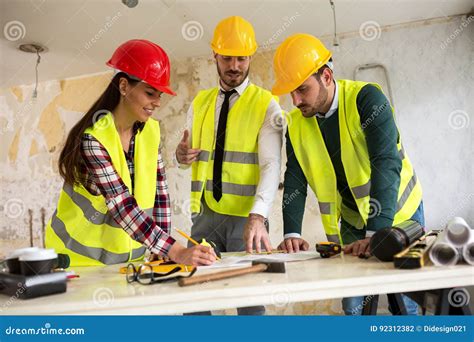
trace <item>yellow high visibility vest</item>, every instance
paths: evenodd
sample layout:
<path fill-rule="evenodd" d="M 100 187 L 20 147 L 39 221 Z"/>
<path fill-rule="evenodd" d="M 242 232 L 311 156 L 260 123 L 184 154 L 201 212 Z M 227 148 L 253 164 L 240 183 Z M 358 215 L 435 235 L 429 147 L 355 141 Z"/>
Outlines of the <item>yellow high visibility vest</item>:
<path fill-rule="evenodd" d="M 322 136 L 316 117 L 304 118 L 298 108 L 288 113 L 288 129 L 290 138 L 296 157 L 311 188 L 314 192 L 318 200 L 323 225 L 329 241 L 340 242 L 339 221 L 341 213 L 341 198 L 337 188 L 336 174 Z M 370 184 L 371 168 L 365 136 L 356 104 L 358 92 L 368 83 L 364 82 L 345 80 L 338 80 L 339 93 L 338 97 L 339 105 L 338 112 L 341 148 L 341 159 L 349 186 L 358 208 L 358 212 L 365 225 L 369 216 L 370 207 L 376 207 L 376 203 L 370 202 Z M 393 224 L 398 224 L 411 218 L 419 206 L 422 198 L 422 190 L 411 163 L 403 148 L 400 137 L 397 145 L 402 164 L 396 211 Z M 345 207 L 342 207 L 342 214 L 344 217 Z M 377 88 L 381 89 L 380 85 L 374 84 Z"/>
<path fill-rule="evenodd" d="M 61 191 L 57 208 L 46 229 L 46 247 L 55 249 L 57 253 L 69 254 L 72 266 L 87 266 L 122 263 L 142 259 L 146 249 L 142 244 L 132 239 L 113 219 L 108 210 L 104 196 L 91 194 L 83 185 L 72 186 L 66 183 Z M 112 114 L 108 113 L 84 132 L 90 134 L 102 144 L 110 155 L 114 167 L 142 210 L 151 216 L 153 210 L 156 192 L 157 165 L 160 136 L 160 129 L 158 121 L 150 118 L 141 130 L 135 135 L 134 178 L 134 187 L 133 192 L 131 178 L 118 132 L 116 130 Z"/>
<path fill-rule="evenodd" d="M 229 215 L 247 217 L 252 207 L 259 179 L 258 148 L 258 136 L 264 121 L 267 109 L 273 97 L 270 92 L 252 84 L 250 84 L 232 107 L 228 114 L 222 171 L 222 197 L 219 202 L 214 199 L 212 189 L 213 167 L 215 144 L 215 106 L 219 91 L 217 87 L 199 92 L 193 102 L 192 149 L 202 149 L 198 161 L 192 163 L 191 204 L 191 213 L 200 213 L 201 198 L 204 191 L 205 200 L 210 209 L 218 213 Z"/>

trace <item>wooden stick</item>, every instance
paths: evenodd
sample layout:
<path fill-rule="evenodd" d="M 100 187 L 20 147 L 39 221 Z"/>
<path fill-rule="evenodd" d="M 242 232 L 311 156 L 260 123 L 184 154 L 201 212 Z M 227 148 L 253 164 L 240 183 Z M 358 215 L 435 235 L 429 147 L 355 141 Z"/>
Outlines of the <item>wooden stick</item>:
<path fill-rule="evenodd" d="M 263 272 L 267 270 L 268 266 L 265 264 L 259 264 L 250 267 L 242 268 L 220 272 L 195 276 L 188 278 L 183 278 L 178 281 L 179 286 L 185 286 L 217 280 L 225 279 L 237 276 L 254 273 Z"/>

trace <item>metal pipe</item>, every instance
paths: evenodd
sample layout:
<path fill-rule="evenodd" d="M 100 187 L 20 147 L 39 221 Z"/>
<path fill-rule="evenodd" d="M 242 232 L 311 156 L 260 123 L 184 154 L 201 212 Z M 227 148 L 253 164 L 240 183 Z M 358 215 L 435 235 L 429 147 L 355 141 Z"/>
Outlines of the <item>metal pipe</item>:
<path fill-rule="evenodd" d="M 337 35 L 336 17 L 336 12 L 335 5 L 333 0 L 329 0 L 331 8 L 332 8 L 333 14 L 334 33 L 333 40 L 333 46 L 335 46 L 335 47 L 339 46 L 339 41 Z"/>
<path fill-rule="evenodd" d="M 33 247 L 34 245 L 33 222 L 33 211 L 32 209 L 28 209 L 29 221 L 29 227 L 30 243 L 30 247 Z"/>
<path fill-rule="evenodd" d="M 391 84 L 389 76 L 387 69 L 383 64 L 379 63 L 366 63 L 368 64 L 364 64 L 357 66 L 354 72 L 354 80 L 357 80 L 357 73 L 361 71 L 362 70 L 374 68 L 382 68 L 383 72 L 387 81 L 387 87 L 390 103 L 393 108 L 396 108 L 391 87 Z"/>

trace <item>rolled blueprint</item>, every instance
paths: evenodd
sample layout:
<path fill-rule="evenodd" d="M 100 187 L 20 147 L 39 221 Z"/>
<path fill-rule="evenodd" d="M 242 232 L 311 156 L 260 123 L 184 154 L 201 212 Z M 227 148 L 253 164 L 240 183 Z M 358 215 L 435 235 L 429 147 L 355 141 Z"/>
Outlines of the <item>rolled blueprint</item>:
<path fill-rule="evenodd" d="M 459 251 L 448 239 L 448 229 L 445 229 L 439 234 L 437 239 L 430 250 L 429 256 L 434 265 L 441 266 L 449 266 L 454 265 L 458 262 L 460 255 Z"/>
<path fill-rule="evenodd" d="M 471 237 L 474 233 L 464 219 L 460 217 L 455 217 L 448 222 L 446 227 L 447 235 L 446 234 L 447 241 L 456 247 L 460 248 L 467 244 L 468 241 L 470 241 Z"/>
<path fill-rule="evenodd" d="M 474 265 L 474 235 L 471 231 L 471 237 L 469 241 L 463 246 L 462 251 L 462 255 L 464 259 L 466 262 L 467 263 L 471 265 Z"/>

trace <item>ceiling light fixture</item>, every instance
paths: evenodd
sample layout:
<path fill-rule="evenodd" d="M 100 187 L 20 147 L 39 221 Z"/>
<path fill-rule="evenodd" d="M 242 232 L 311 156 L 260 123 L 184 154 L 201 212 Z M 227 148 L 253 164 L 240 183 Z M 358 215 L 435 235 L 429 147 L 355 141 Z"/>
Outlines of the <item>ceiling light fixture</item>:
<path fill-rule="evenodd" d="M 128 7 L 131 8 L 133 8 L 137 6 L 139 1 L 137 0 L 122 0 L 122 3 Z"/>
<path fill-rule="evenodd" d="M 40 53 L 44 52 L 48 52 L 46 47 L 36 43 L 32 43 L 30 44 L 23 44 L 19 46 L 19 50 L 29 53 L 34 53 L 38 56 L 37 57 L 35 68 L 35 86 L 32 97 L 34 99 L 38 98 L 37 97 L 38 77 L 38 67 L 41 61 L 41 57 Z"/>

